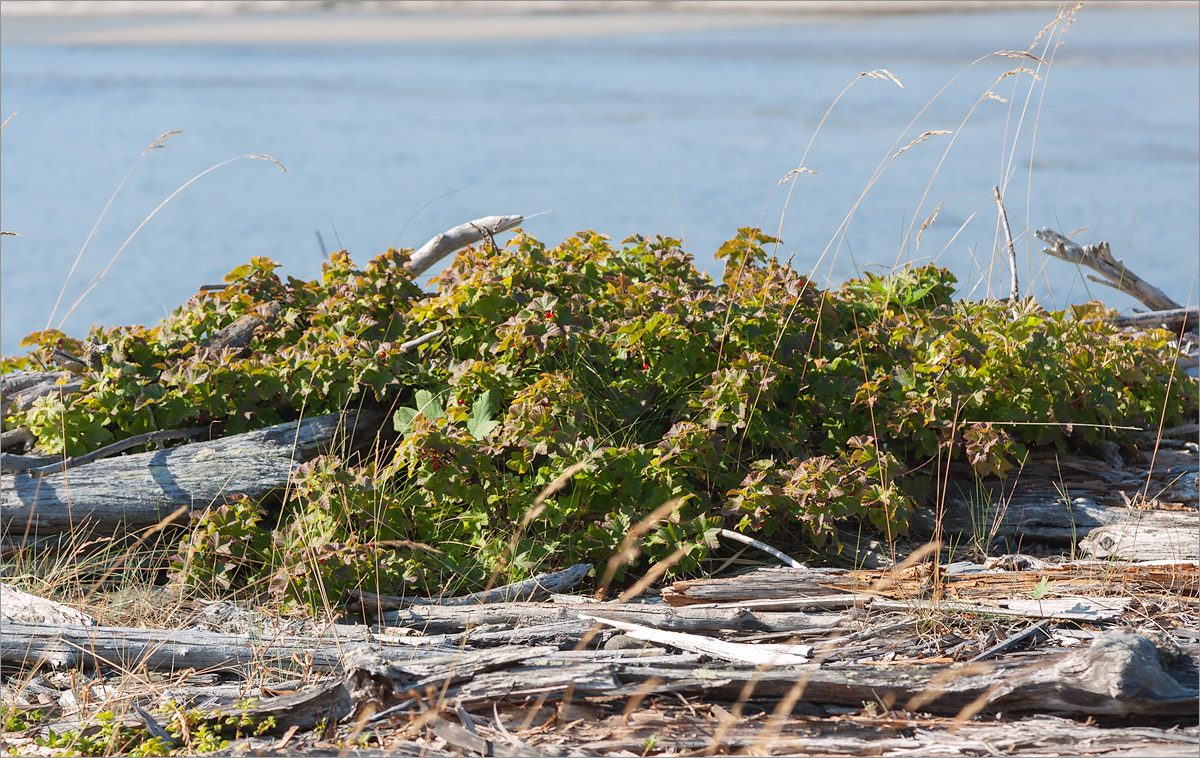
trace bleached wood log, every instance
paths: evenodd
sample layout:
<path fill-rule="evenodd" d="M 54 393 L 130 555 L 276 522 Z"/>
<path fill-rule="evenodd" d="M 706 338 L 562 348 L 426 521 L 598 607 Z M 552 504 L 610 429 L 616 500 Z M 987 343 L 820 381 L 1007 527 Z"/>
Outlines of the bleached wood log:
<path fill-rule="evenodd" d="M 39 397 L 53 393 L 60 393 L 64 395 L 75 394 L 82 391 L 83 377 L 69 371 L 18 371 L 0 376 L 0 412 L 6 415 L 10 409 L 20 411 L 29 409 Z"/>
<path fill-rule="evenodd" d="M 706 719 L 643 712 L 644 717 L 620 729 L 598 729 L 597 739 L 575 732 L 593 755 L 638 755 L 644 752 L 647 738 L 654 737 L 655 747 L 665 754 L 713 754 L 714 735 L 720 730 L 719 749 L 714 754 L 843 756 L 881 758 L 906 758 L 917 756 L 1001 755 L 1014 758 L 1080 754 L 1082 746 L 1102 746 L 1107 756 L 1154 756 L 1158 758 L 1195 758 L 1198 741 L 1195 730 L 1163 727 L 1094 725 L 1056 716 L 1037 715 L 1003 721 L 934 719 L 891 712 L 872 719 L 858 715 L 849 726 L 845 717 L 819 719 L 807 714 L 786 722 L 778 732 L 767 721 L 734 720 L 726 711 L 710 708 L 711 714 Z"/>
<path fill-rule="evenodd" d="M 1200 523 L 1196 512 L 1160 511 L 1141 511 L 1131 510 L 1126 519 L 1094 529 L 1079 543 L 1080 550 L 1098 560 L 1115 560 L 1126 562 L 1166 561 L 1173 562 L 1200 561 Z"/>
<path fill-rule="evenodd" d="M 79 668 L 107 671 L 118 669 L 126 670 L 175 671 L 191 668 L 201 671 L 233 672 L 244 675 L 269 669 L 303 672 L 333 672 L 341 670 L 341 657 L 348 643 L 366 643 L 366 638 L 351 640 L 309 636 L 212 633 L 191 629 L 167 630 L 32 623 L 2 620 L 0 627 L 0 662 L 29 671 L 42 664 L 56 669 Z M 445 650 L 410 647 L 395 648 L 392 654 L 395 659 L 445 657 Z"/>
<path fill-rule="evenodd" d="M 346 660 L 347 688 L 356 701 L 387 705 L 393 713 L 417 708 L 415 696 L 435 685 L 450 703 L 466 707 L 503 698 L 510 702 L 531 698 L 558 699 L 570 692 L 573 698 L 628 692 L 634 684 L 647 694 L 661 691 L 713 696 L 736 700 L 796 696 L 798 701 L 859 706 L 864 702 L 882 701 L 885 707 L 954 715 L 976 701 L 987 712 L 1050 712 L 1123 718 L 1138 715 L 1162 717 L 1193 715 L 1200 704 L 1194 674 L 1195 661 L 1188 658 L 1166 667 L 1154 644 L 1144 636 L 1116 631 L 1096 638 L 1090 646 L 1068 652 L 1007 661 L 961 665 L 790 665 L 771 668 L 749 665 L 640 665 L 635 661 L 559 664 L 517 651 L 498 651 L 491 658 L 459 656 L 451 662 L 393 663 L 378 654 Z"/>
<path fill-rule="evenodd" d="M 578 619 L 583 615 L 602 614 L 606 617 L 675 631 L 698 632 L 731 630 L 752 631 L 794 631 L 829 627 L 828 619 L 819 615 L 787 612 L 756 612 L 741 608 L 672 608 L 666 605 L 601 603 L 570 605 L 551 603 L 501 603 L 475 606 L 416 606 L 383 614 L 380 618 L 390 626 L 401 626 L 429 633 L 454 632 L 477 626 L 498 624 L 517 626 L 531 626 Z"/>
<path fill-rule="evenodd" d="M 483 217 L 452 228 L 435 236 L 413 252 L 408 267 L 414 276 L 419 276 L 448 254 L 466 246 L 480 241 L 487 236 L 495 235 L 515 227 L 523 221 L 525 217 L 518 215 Z"/>
<path fill-rule="evenodd" d="M 6 622 L 13 621 L 41 624 L 59 625 L 70 624 L 93 627 L 99 623 L 95 618 L 75 608 L 22 591 L 6 583 L 0 583 L 0 619 Z"/>
<path fill-rule="evenodd" d="M 757 612 L 761 608 L 789 608 L 797 601 L 821 601 L 845 598 L 859 604 L 871 598 L 895 598 L 897 602 L 912 602 L 929 594 L 931 571 L 897 574 L 885 571 L 851 571 L 836 569 L 795 570 L 786 568 L 765 568 L 738 577 L 704 580 L 681 580 L 662 590 L 664 601 L 675 607 L 739 607 Z M 945 596 L 971 603 L 1011 603 L 1013 598 L 1028 598 L 1035 587 L 1044 580 L 1052 583 L 1053 592 L 1048 595 L 1042 608 L 1053 607 L 1049 598 L 1109 595 L 1115 582 L 1128 593 L 1167 593 L 1194 597 L 1200 590 L 1200 570 L 1194 562 L 1162 566 L 1113 566 L 1110 562 L 1079 561 L 1055 566 L 1045 566 L 1028 570 L 984 570 L 955 573 L 943 569 L 939 581 Z M 718 602 L 720 606 L 702 605 Z"/>
<path fill-rule="evenodd" d="M 1064 236 L 1046 227 L 1035 231 L 1035 235 L 1050 247 L 1043 248 L 1044 253 L 1068 262 L 1088 267 L 1101 275 L 1101 279 L 1089 276 L 1088 278 L 1130 295 L 1152 309 L 1162 311 L 1179 309 L 1183 306 L 1169 297 L 1160 289 L 1143 280 L 1113 258 L 1109 244 L 1103 241 L 1095 245 L 1081 246 Z"/>
<path fill-rule="evenodd" d="M 1195 328 L 1200 319 L 1200 307 L 1193 306 L 1168 310 L 1158 310 L 1145 313 L 1129 314 L 1117 317 L 1113 322 L 1119 326 L 1154 326 L 1163 328 L 1173 332 L 1185 331 Z"/>
<path fill-rule="evenodd" d="M 241 495 L 256 498 L 285 485 L 296 465 L 342 444 L 353 432 L 369 433 L 383 416 L 375 411 L 364 411 L 357 414 L 330 414 L 211 441 L 182 445 L 170 449 L 100 460 L 75 469 L 38 478 L 23 474 L 0 476 L 0 530 L 9 535 L 45 534 L 90 529 L 112 534 L 119 530 L 155 525 L 180 509 L 197 509 Z"/>

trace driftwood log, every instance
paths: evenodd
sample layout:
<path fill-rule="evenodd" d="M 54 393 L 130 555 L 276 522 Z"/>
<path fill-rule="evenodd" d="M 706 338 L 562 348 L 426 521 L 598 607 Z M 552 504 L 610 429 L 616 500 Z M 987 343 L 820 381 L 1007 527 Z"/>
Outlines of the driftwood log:
<path fill-rule="evenodd" d="M 22 370 L 0 376 L 0 412 L 6 415 L 10 409 L 19 411 L 26 410 L 40 397 L 54 393 L 65 395 L 76 394 L 82 391 L 83 377 L 69 371 L 53 371 L 47 372 Z"/>
<path fill-rule="evenodd" d="M 202 508 L 243 494 L 254 499 L 285 485 L 296 465 L 343 444 L 351 434 L 370 434 L 381 419 L 380 413 L 366 411 L 356 414 L 333 414 L 284 424 L 213 441 L 183 445 L 170 449 L 100 460 L 70 471 L 38 477 L 21 474 L 0 476 L 0 529 L 7 535 L 44 535 L 67 531 L 93 530 L 111 535 L 123 529 L 153 526 L 179 511 Z"/>
<path fill-rule="evenodd" d="M 410 662 L 389 660 L 386 654 L 359 650 L 345 659 L 347 688 L 355 702 L 385 709 L 383 714 L 419 711 L 427 689 L 466 709 L 500 700 L 549 699 L 628 694 L 634 691 L 703 694 L 731 700 L 752 696 L 860 706 L 864 702 L 882 702 L 884 707 L 956 715 L 973 706 L 985 712 L 1051 712 L 1108 717 L 1193 715 L 1200 702 L 1195 684 L 1195 661 L 1162 656 L 1150 639 L 1123 631 L 1100 636 L 1089 646 L 1066 653 L 1048 654 L 1033 660 L 957 665 L 858 666 L 801 664 L 766 668 L 748 665 L 705 666 L 690 661 L 677 666 L 623 660 L 552 665 L 555 651 L 544 648 L 513 648 L 465 653 L 445 659 Z"/>
<path fill-rule="evenodd" d="M 362 644 L 368 637 L 364 627 L 359 638 L 353 640 L 286 635 L 271 636 L 206 632 L 190 629 L 166 630 L 60 624 L 41 624 L 5 621 L 0 626 L 0 659 L 5 665 L 31 670 L 43 666 L 53 669 L 79 668 L 90 671 L 143 670 L 166 672 L 190 669 L 209 672 L 226 672 L 245 675 L 266 670 L 281 670 L 297 672 L 335 672 L 341 669 L 341 657 L 347 644 Z M 404 647 L 395 650 L 396 657 L 429 657 L 446 653 L 424 648 Z"/>

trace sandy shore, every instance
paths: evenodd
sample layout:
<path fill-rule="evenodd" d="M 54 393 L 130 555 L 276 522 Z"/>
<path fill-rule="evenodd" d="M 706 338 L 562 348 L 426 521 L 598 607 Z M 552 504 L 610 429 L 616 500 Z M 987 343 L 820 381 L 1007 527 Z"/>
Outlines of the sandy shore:
<path fill-rule="evenodd" d="M 127 2 L 122 0 L 90 1 L 5 0 L 1 7 L 4 42 L 30 44 L 90 44 L 103 45 L 207 43 L 240 44 L 283 42 L 334 42 L 412 40 L 535 39 L 760 26 L 817 21 L 830 15 L 967 11 L 1044 8 L 1052 12 L 1058 3 L 981 0 L 791 0 L 727 2 L 700 2 L 689 0 L 648 2 L 574 1 L 553 0 L 504 2 L 401 0 L 393 2 L 343 2 L 334 7 L 312 2 L 269 2 L 190 0 Z"/>

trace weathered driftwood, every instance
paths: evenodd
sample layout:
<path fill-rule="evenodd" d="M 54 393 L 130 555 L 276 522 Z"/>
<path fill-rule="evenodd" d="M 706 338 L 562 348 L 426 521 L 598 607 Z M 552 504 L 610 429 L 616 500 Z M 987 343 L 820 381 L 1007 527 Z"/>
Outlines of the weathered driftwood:
<path fill-rule="evenodd" d="M 37 440 L 32 432 L 22 426 L 0 433 L 0 450 L 12 451 L 17 455 L 22 455 L 32 449 Z"/>
<path fill-rule="evenodd" d="M 53 625 L 70 624 L 93 627 L 99 624 L 95 618 L 75 608 L 22 591 L 6 583 L 0 583 L 0 620 L 6 623 L 12 621 Z"/>
<path fill-rule="evenodd" d="M 258 306 L 254 311 L 243 315 L 201 343 L 201 347 L 214 351 L 228 350 L 236 354 L 242 353 L 252 340 L 256 330 L 272 322 L 282 310 L 282 304 L 272 301 Z"/>
<path fill-rule="evenodd" d="M 39 477 L 72 469 L 100 459 L 112 456 L 134 447 L 181 439 L 197 439 L 208 435 L 208 428 L 194 427 L 174 430 L 161 430 L 133 436 L 104 446 L 83 455 L 23 469 L 19 469 L 13 473 L 25 472 L 30 476 Z"/>
<path fill-rule="evenodd" d="M 412 253 L 408 268 L 416 276 L 422 274 L 443 257 L 461 248 L 515 227 L 523 221 L 525 217 L 518 215 L 489 216 L 462 224 L 437 235 Z"/>
<path fill-rule="evenodd" d="M 1200 525 L 1195 511 L 1135 511 L 1130 513 L 1127 519 L 1091 530 L 1078 546 L 1095 559 L 1181 562 L 1200 560 Z"/>
<path fill-rule="evenodd" d="M 19 411 L 28 409 L 40 397 L 54 393 L 59 393 L 63 395 L 75 394 L 82 391 L 83 377 L 68 371 L 43 372 L 39 371 L 17 371 L 0 376 L 0 396 L 3 400 L 0 404 L 0 412 L 6 415 L 11 409 Z"/>
<path fill-rule="evenodd" d="M 54 464 L 61 461 L 61 456 L 42 456 L 22 455 L 6 453 L 0 453 L 0 473 L 19 473 Z"/>
<path fill-rule="evenodd" d="M 325 672 L 340 670 L 340 661 L 346 645 L 366 641 L 288 635 L 268 636 L 213 633 L 190 629 L 166 630 L 83 626 L 71 624 L 36 624 L 5 620 L 0 625 L 0 659 L 4 664 L 29 669 L 44 666 L 57 669 L 76 668 L 109 671 L 116 669 L 162 671 L 179 671 L 190 668 L 202 671 L 225 671 L 243 674 L 272 669 Z M 396 648 L 395 657 L 428 657 L 445 653 L 435 649 Z"/>
<path fill-rule="evenodd" d="M 832 569 L 804 571 L 773 567 L 726 579 L 678 581 L 661 591 L 665 602 L 682 610 L 703 604 L 722 603 L 756 611 L 763 607 L 786 607 L 793 599 L 816 600 L 839 597 L 892 599 L 896 602 L 936 604 L 938 600 L 930 597 L 936 588 L 929 571 L 852 571 Z M 1047 582 L 1050 589 L 1043 602 L 1045 608 L 1053 599 L 1065 597 L 1075 599 L 1096 595 L 1111 595 L 1114 588 L 1129 594 L 1168 594 L 1195 597 L 1200 587 L 1200 570 L 1195 563 L 1151 566 L 1115 566 L 1110 562 L 1086 561 L 1020 571 L 977 567 L 952 573 L 944 569 L 936 584 L 945 597 L 965 602 L 1013 605 L 1016 600 L 1028 600 L 1039 583 Z"/>
<path fill-rule="evenodd" d="M 1098 726 L 1060 717 L 1039 715 L 999 722 L 994 720 L 960 721 L 949 718 L 907 717 L 894 711 L 871 716 L 846 707 L 834 718 L 817 718 L 810 712 L 776 724 L 758 719 L 738 719 L 717 704 L 682 705 L 665 697 L 655 700 L 655 708 L 638 711 L 627 718 L 589 719 L 572 730 L 576 744 L 585 745 L 593 755 L 641 755 L 649 739 L 664 754 L 859 756 L 877 758 L 909 758 L 913 756 L 970 756 L 1001 755 L 1010 757 L 1064 755 L 1151 756 L 1170 758 L 1195 758 L 1199 741 L 1194 727 L 1172 728 Z M 537 738 L 548 741 L 561 738 L 555 729 Z"/>
<path fill-rule="evenodd" d="M 1088 267 L 1100 274 L 1102 278 L 1087 276 L 1092 280 L 1117 289 L 1132 296 L 1152 309 L 1161 311 L 1178 309 L 1184 306 L 1169 297 L 1161 290 L 1135 275 L 1113 257 L 1108 243 L 1103 241 L 1095 245 L 1081 246 L 1062 235 L 1046 227 L 1035 231 L 1035 235 L 1050 247 L 1043 248 L 1044 253 L 1068 262 Z"/>
<path fill-rule="evenodd" d="M 410 607 L 414 605 L 439 605 L 448 606 L 477 605 L 489 603 L 540 601 L 556 593 L 566 592 L 581 583 L 592 568 L 591 564 L 577 564 L 562 571 L 541 574 L 523 581 L 459 597 L 443 598 L 402 597 L 383 595 L 352 589 L 344 589 L 340 602 L 349 612 L 378 614 Z"/>
<path fill-rule="evenodd" d="M 310 728 L 323 721 L 333 724 L 349 715 L 354 705 L 343 682 L 339 679 L 322 683 L 296 692 L 272 697 L 251 699 L 234 707 L 218 707 L 202 712 L 200 718 L 205 721 L 219 722 L 230 716 L 247 717 L 255 724 L 266 724 L 268 718 L 275 720 L 272 726 L 265 726 L 263 733 L 279 733 L 294 726 L 300 729 Z"/>
<path fill-rule="evenodd" d="M 74 470 L 37 478 L 26 474 L 4 475 L 0 480 L 0 528 L 6 534 L 44 534 L 91 529 L 111 534 L 122 528 L 153 526 L 182 508 L 197 509 L 244 494 L 254 499 L 285 485 L 295 466 L 341 444 L 353 433 L 368 433 L 382 418 L 378 412 L 366 411 L 356 414 L 333 414 L 284 424 L 213 441 L 182 445 L 171 449 L 100 460 Z"/>
<path fill-rule="evenodd" d="M 584 615 L 582 618 L 618 628 L 630 638 L 652 642 L 733 662 L 767 665 L 783 665 L 808 662 L 812 657 L 813 647 L 804 645 L 754 644 L 721 641 L 698 635 L 656 629 L 600 616 Z"/>
<path fill-rule="evenodd" d="M 548 603 L 505 603 L 474 606 L 416 606 L 383 614 L 380 618 L 390 626 L 401 626 L 428 633 L 453 632 L 476 626 L 496 625 L 531 626 L 580 619 L 581 615 L 603 614 L 607 618 L 677 631 L 700 632 L 732 630 L 753 631 L 799 631 L 815 627 L 829 628 L 828 618 L 803 613 L 750 611 L 744 608 L 673 608 L 659 604 L 636 604 L 594 603 L 575 605 Z"/>
<path fill-rule="evenodd" d="M 805 664 L 777 667 L 640 664 L 635 661 L 543 665 L 537 655 L 552 656 L 554 651 L 531 649 L 493 651 L 495 655 L 462 654 L 457 661 L 393 662 L 378 654 L 355 654 L 346 658 L 347 687 L 356 702 L 388 707 L 380 716 L 418 709 L 418 698 L 428 691 L 440 693 L 448 702 L 467 707 L 503 699 L 579 697 L 661 692 L 702 693 L 727 699 L 795 697 L 797 701 L 861 706 L 862 702 L 882 702 L 886 707 L 955 715 L 973 704 L 989 712 L 1052 712 L 1106 717 L 1194 715 L 1200 700 L 1195 685 L 1194 660 L 1178 660 L 1168 667 L 1149 638 L 1119 631 L 1098 637 L 1090 646 L 1062 654 L 1048 654 L 1031 660 L 961 665 L 866 666 Z"/>
<path fill-rule="evenodd" d="M 1115 325 L 1122 326 L 1159 327 L 1176 333 L 1195 329 L 1200 320 L 1200 307 L 1193 306 L 1177 308 L 1169 310 L 1158 310 L 1145 313 L 1129 314 L 1118 316 L 1114 321 Z"/>

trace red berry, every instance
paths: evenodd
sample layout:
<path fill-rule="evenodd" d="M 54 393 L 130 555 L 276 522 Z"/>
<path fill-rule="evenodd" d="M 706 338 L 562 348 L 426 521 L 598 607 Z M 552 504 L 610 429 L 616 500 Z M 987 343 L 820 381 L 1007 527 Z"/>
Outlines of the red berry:
<path fill-rule="evenodd" d="M 642 368 L 643 370 L 647 370 L 650 369 L 650 365 L 647 363 L 643 363 Z"/>
<path fill-rule="evenodd" d="M 545 318 L 549 319 L 553 319 L 554 315 L 552 311 L 546 311 L 544 314 Z"/>

